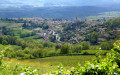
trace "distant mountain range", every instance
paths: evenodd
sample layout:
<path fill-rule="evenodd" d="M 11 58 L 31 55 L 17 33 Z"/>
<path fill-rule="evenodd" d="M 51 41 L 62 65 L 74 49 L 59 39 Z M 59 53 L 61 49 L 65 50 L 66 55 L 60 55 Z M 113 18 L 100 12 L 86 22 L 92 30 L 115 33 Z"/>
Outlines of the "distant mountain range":
<path fill-rule="evenodd" d="M 116 17 L 120 16 L 119 11 L 120 13 L 120 0 L 1 0 L 0 3 L 0 18 L 10 18 L 27 17 L 40 17 L 51 18 L 68 19 L 74 19 L 75 17 L 82 18 L 90 16 L 96 16 L 101 15 L 101 13 L 108 12 L 107 13 L 112 12 L 113 15 L 112 14 L 113 18 L 115 14 L 115 17 Z M 109 15 L 105 13 L 105 18 L 106 17 L 111 17 L 111 14 Z M 118 13 L 117 16 L 115 12 L 114 14 L 113 11 L 117 12 Z"/>
<path fill-rule="evenodd" d="M 77 17 L 81 19 L 86 17 L 93 16 L 97 16 L 102 15 L 100 14 L 104 13 L 106 14 L 102 14 L 105 15 L 105 17 L 107 17 L 111 16 L 112 13 L 113 18 L 114 17 L 116 17 L 120 16 L 120 8 L 118 7 L 104 7 L 88 6 L 65 6 L 59 7 L 61 6 L 57 7 L 36 7 L 24 6 L 20 8 L 15 8 L 11 7 L 2 9 L 0 9 L 0 18 L 17 18 L 21 17 L 25 18 L 30 17 L 39 17 L 50 18 L 65 19 L 73 20 L 74 19 Z M 110 13 L 108 12 L 111 12 L 111 14 Z M 106 11 L 107 13 L 105 13 Z M 117 13 L 114 13 L 115 12 Z"/>
<path fill-rule="evenodd" d="M 101 5 L 101 6 L 105 5 L 103 6 L 109 5 L 120 4 L 120 0 L 1 0 L 0 2 L 0 6 L 5 7 L 19 7 L 26 6 L 41 7 L 56 6 L 96 6 Z"/>

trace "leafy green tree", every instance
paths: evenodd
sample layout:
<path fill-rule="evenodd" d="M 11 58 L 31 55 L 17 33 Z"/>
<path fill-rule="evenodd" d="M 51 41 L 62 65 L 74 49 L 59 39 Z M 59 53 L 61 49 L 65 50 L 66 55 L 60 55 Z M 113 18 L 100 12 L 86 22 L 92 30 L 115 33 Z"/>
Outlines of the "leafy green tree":
<path fill-rule="evenodd" d="M 70 44 L 67 43 L 67 44 L 62 45 L 61 48 L 61 54 L 68 54 L 70 49 L 71 49 Z"/>
<path fill-rule="evenodd" d="M 7 35 L 7 29 L 4 25 L 4 27 L 2 27 L 2 34 Z"/>
<path fill-rule="evenodd" d="M 78 53 L 80 53 L 83 47 L 81 44 L 75 44 L 75 46 L 74 44 L 72 48 L 73 52 Z"/>
<path fill-rule="evenodd" d="M 90 44 L 88 42 L 84 41 L 80 44 L 82 45 L 82 49 L 84 50 L 88 50 L 90 46 Z"/>
<path fill-rule="evenodd" d="M 88 37 L 91 44 L 93 44 L 93 45 L 98 43 L 98 33 L 94 31 L 94 32 L 91 33 Z"/>

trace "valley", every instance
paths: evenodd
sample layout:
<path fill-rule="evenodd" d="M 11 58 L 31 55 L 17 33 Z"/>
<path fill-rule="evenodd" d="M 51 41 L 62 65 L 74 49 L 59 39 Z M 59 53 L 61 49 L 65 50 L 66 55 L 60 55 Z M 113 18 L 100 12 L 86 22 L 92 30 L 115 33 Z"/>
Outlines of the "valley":
<path fill-rule="evenodd" d="M 120 1 L 118 0 L 63 0 L 1 0 L 0 3 L 0 75 L 120 75 Z"/>

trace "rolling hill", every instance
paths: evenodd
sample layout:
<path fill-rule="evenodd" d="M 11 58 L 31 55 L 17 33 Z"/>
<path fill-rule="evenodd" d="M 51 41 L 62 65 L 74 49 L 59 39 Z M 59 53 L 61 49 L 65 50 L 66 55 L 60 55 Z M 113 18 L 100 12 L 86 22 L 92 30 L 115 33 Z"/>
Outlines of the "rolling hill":
<path fill-rule="evenodd" d="M 14 7 L 14 8 L 13 7 L 12 8 L 10 7 L 10 8 L 4 8 L 4 9 L 0 9 L 0 18 L 19 18 L 19 17 L 22 17 L 25 18 L 25 17 L 44 17 L 44 18 L 59 18 L 59 19 L 69 19 L 69 20 L 72 20 L 75 19 L 77 17 L 81 19 L 86 19 L 86 17 L 89 17 L 89 16 L 95 16 L 95 17 L 101 15 L 101 12 L 103 15 L 106 15 L 102 17 L 109 17 L 112 16 L 112 17 L 117 17 L 120 16 L 120 14 L 118 13 L 116 14 L 116 12 L 120 12 L 120 10 L 119 7 L 110 8 L 110 7 L 82 6 L 80 7 L 80 6 L 66 6 L 66 7 L 65 6 L 64 7 L 21 7 L 21 8 L 16 8 Z M 115 13 L 109 13 L 109 12 L 115 12 Z M 108 13 L 106 14 L 106 12 Z M 114 14 L 116 14 L 115 16 Z"/>

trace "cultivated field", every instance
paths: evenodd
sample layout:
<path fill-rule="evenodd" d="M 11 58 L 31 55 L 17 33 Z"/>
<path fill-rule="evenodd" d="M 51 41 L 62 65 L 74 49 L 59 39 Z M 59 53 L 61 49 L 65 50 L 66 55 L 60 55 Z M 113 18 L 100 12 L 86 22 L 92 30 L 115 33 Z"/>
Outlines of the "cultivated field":
<path fill-rule="evenodd" d="M 14 65 L 18 63 L 19 63 L 20 66 L 30 66 L 32 68 L 36 68 L 40 69 L 39 74 L 42 74 L 47 73 L 52 71 L 56 71 L 57 70 L 57 66 L 59 66 L 59 64 L 63 64 L 64 68 L 65 69 L 69 69 L 70 71 L 72 67 L 76 67 L 78 64 L 79 62 L 82 66 L 85 62 L 86 61 L 92 61 L 93 57 L 94 58 L 96 57 L 93 55 L 80 55 L 76 56 L 56 56 L 52 57 L 40 58 L 36 59 L 24 60 L 18 60 L 14 59 L 8 60 L 4 60 L 4 62 L 9 63 L 11 65 L 11 69 L 13 64 Z M 103 57 L 105 57 L 104 55 Z"/>

